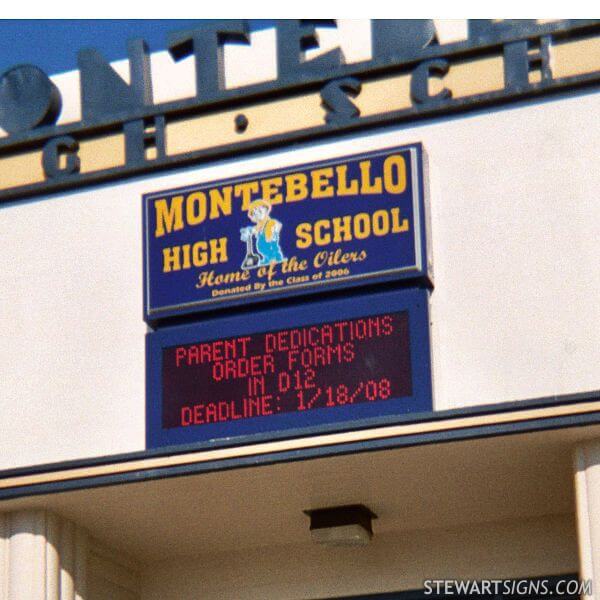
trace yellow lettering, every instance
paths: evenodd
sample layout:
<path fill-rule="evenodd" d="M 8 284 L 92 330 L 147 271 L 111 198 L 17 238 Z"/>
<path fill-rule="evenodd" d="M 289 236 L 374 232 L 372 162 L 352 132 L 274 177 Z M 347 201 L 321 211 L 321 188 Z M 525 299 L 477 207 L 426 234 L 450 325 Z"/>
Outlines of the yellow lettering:
<path fill-rule="evenodd" d="M 390 211 L 392 215 L 392 233 L 400 233 L 405 232 L 409 230 L 409 226 L 408 219 L 404 219 L 400 223 L 400 209 L 397 207 L 393 207 Z"/>
<path fill-rule="evenodd" d="M 242 210 L 247 211 L 249 205 L 252 201 L 252 195 L 258 192 L 259 188 L 259 185 L 257 181 L 253 181 L 249 182 L 241 183 L 235 185 L 234 192 L 236 197 L 242 196 Z"/>
<path fill-rule="evenodd" d="M 169 205 L 166 199 L 156 200 L 154 204 L 156 215 L 156 224 L 155 237 L 160 237 L 175 230 L 180 230 L 184 228 L 182 207 L 183 205 L 183 196 L 174 196 Z"/>
<path fill-rule="evenodd" d="M 221 215 L 228 216 L 232 214 L 232 186 L 225 186 L 220 190 L 217 188 L 209 190 L 210 204 L 210 210 L 209 219 L 218 219 Z"/>
<path fill-rule="evenodd" d="M 301 223 L 296 227 L 296 231 L 297 239 L 296 244 L 297 248 L 302 249 L 308 248 L 312 245 L 311 224 L 309 223 Z"/>
<path fill-rule="evenodd" d="M 333 228 L 333 243 L 339 243 L 343 241 L 351 241 L 352 239 L 351 227 L 352 223 L 352 217 L 348 215 L 341 218 L 337 217 L 332 220 Z"/>
<path fill-rule="evenodd" d="M 358 239 L 364 239 L 369 237 L 371 228 L 370 223 L 370 216 L 366 213 L 360 213 L 354 216 L 354 237 Z"/>
<path fill-rule="evenodd" d="M 389 216 L 387 210 L 379 210 L 372 214 L 372 223 L 373 233 L 377 236 L 384 236 L 388 234 L 389 230 Z"/>
<path fill-rule="evenodd" d="M 177 246 L 172 248 L 163 248 L 163 272 L 168 273 L 166 272 L 177 271 L 181 269 L 180 258 L 180 248 L 181 247 Z"/>
<path fill-rule="evenodd" d="M 182 249 L 183 258 L 182 267 L 184 269 L 188 269 L 191 267 L 190 254 L 190 248 L 191 248 L 190 244 L 186 244 L 181 247 Z"/>
<path fill-rule="evenodd" d="M 291 202 L 303 200 L 307 198 L 308 194 L 308 190 L 307 183 L 308 179 L 306 175 L 302 173 L 296 173 L 285 176 L 286 186 L 286 201 Z"/>
<path fill-rule="evenodd" d="M 206 193 L 199 191 L 189 194 L 186 200 L 186 218 L 187 224 L 192 226 L 200 224 L 206 219 L 207 213 L 207 202 Z"/>
<path fill-rule="evenodd" d="M 282 177 L 274 177 L 261 180 L 262 195 L 263 199 L 267 200 L 273 204 L 279 204 L 283 202 L 283 198 L 281 192 L 280 194 L 280 189 L 283 182 Z"/>
<path fill-rule="evenodd" d="M 223 237 L 218 239 L 210 239 L 211 263 L 213 264 L 219 262 L 228 262 L 227 247 L 227 237 Z"/>
<path fill-rule="evenodd" d="M 358 194 L 358 188 L 359 190 L 358 181 L 355 179 L 351 180 L 350 185 L 348 185 L 347 178 L 347 165 L 338 165 L 336 169 L 338 181 L 338 186 L 337 193 L 339 196 L 354 195 Z"/>
<path fill-rule="evenodd" d="M 199 241 L 194 244 L 192 249 L 193 257 L 193 263 L 195 267 L 201 267 L 206 265 L 208 261 L 207 248 L 207 243 L 204 241 Z"/>
<path fill-rule="evenodd" d="M 318 220 L 314 226 L 314 240 L 316 245 L 321 246 L 327 245 L 331 243 L 331 237 L 329 233 L 324 234 L 322 230 L 328 230 L 330 226 L 330 222 L 327 220 Z"/>
<path fill-rule="evenodd" d="M 329 180 L 333 175 L 333 168 L 323 168 L 311 171 L 312 185 L 312 198 L 325 198 L 334 196 L 334 189 Z"/>
<path fill-rule="evenodd" d="M 361 174 L 361 194 L 377 194 L 382 192 L 382 181 L 381 177 L 375 177 L 373 181 L 371 181 L 371 161 L 369 160 L 359 162 Z"/>
<path fill-rule="evenodd" d="M 406 188 L 406 166 L 404 157 L 397 155 L 391 155 L 384 161 L 383 172 L 384 185 L 387 192 L 397 194 L 403 193 Z"/>
<path fill-rule="evenodd" d="M 227 238 L 223 237 L 218 239 L 202 240 L 196 242 L 192 245 L 188 244 L 163 249 L 163 272 L 177 271 L 194 267 L 202 267 L 208 264 L 224 263 L 228 262 L 227 245 Z"/>

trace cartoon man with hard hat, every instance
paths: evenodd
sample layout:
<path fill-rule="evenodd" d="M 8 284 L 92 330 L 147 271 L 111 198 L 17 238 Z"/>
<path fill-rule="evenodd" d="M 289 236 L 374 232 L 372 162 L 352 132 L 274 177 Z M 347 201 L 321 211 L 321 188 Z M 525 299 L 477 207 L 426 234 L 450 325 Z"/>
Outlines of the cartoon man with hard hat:
<path fill-rule="evenodd" d="M 282 224 L 277 220 L 270 217 L 272 207 L 269 201 L 262 199 L 258 199 L 249 204 L 248 211 L 248 217 L 255 225 L 241 229 L 241 240 L 246 242 L 247 246 L 246 256 L 242 264 L 241 269 L 250 269 L 274 263 L 279 263 L 285 260 L 279 243 Z M 252 238 L 256 239 L 256 254 L 252 246 Z"/>

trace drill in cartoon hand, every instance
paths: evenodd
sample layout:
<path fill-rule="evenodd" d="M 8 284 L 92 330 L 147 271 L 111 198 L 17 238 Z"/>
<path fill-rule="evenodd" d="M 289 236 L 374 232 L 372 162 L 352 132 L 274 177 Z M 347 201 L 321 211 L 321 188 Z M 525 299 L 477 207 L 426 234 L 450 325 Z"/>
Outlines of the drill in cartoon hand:
<path fill-rule="evenodd" d="M 246 253 L 243 261 L 240 267 L 244 270 L 254 269 L 260 265 L 262 258 L 262 256 L 255 252 L 253 242 L 254 232 L 254 228 L 250 226 L 240 229 L 240 236 L 242 241 L 246 243 Z"/>

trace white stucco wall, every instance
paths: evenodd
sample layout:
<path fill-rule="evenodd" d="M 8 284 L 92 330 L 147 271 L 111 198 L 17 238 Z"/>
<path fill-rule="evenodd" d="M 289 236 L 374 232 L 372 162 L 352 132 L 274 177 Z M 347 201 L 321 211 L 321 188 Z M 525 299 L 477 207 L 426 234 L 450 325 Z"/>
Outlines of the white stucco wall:
<path fill-rule="evenodd" d="M 144 449 L 145 407 L 144 336 L 146 328 L 142 318 L 141 195 L 146 192 L 418 141 L 423 143 L 429 157 L 430 198 L 435 286 L 431 307 L 435 409 L 443 409 L 600 389 L 600 277 L 598 244 L 600 221 L 598 153 L 600 130 L 598 94 L 583 95 L 404 127 L 394 127 L 354 139 L 327 142 L 148 177 L 2 205 L 0 217 L 0 469 Z"/>

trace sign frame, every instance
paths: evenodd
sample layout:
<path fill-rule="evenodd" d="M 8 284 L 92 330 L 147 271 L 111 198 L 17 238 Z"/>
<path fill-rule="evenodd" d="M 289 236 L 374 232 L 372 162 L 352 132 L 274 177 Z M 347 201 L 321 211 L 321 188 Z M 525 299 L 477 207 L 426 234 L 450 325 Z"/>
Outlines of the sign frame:
<path fill-rule="evenodd" d="M 433 393 L 430 342 L 429 305 L 429 290 L 424 287 L 365 293 L 340 299 L 307 302 L 294 306 L 252 311 L 250 319 L 244 314 L 175 326 L 148 333 L 146 337 L 146 449 L 153 449 L 174 446 L 189 446 L 210 448 L 253 443 L 394 424 L 408 415 L 418 419 L 433 413 Z M 334 412 L 328 409 L 319 409 L 203 425 L 166 429 L 162 429 L 162 353 L 164 348 L 180 345 L 306 326 L 335 321 L 403 311 L 408 312 L 412 396 L 390 399 L 374 403 L 365 403 L 336 407 Z M 402 411 L 400 407 L 408 402 L 415 403 L 412 409 Z"/>
<path fill-rule="evenodd" d="M 421 142 L 415 142 L 396 146 L 392 146 L 349 155 L 336 155 L 305 163 L 294 163 L 277 169 L 247 173 L 233 178 L 220 179 L 142 194 L 142 210 L 144 318 L 149 323 L 172 317 L 204 312 L 248 304 L 260 303 L 283 298 L 314 294 L 385 282 L 410 279 L 431 281 L 430 249 L 428 243 L 429 223 L 427 173 L 427 156 Z M 281 175 L 339 164 L 345 161 L 365 160 L 399 151 L 408 152 L 410 159 L 409 165 L 412 191 L 412 242 L 415 254 L 414 264 L 330 280 L 237 295 L 231 295 L 159 307 L 151 307 L 150 274 L 150 225 L 149 208 L 153 200 L 168 195 L 236 183 L 253 179 L 261 179 L 273 175 Z"/>

